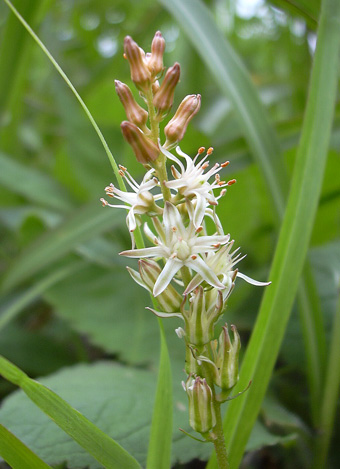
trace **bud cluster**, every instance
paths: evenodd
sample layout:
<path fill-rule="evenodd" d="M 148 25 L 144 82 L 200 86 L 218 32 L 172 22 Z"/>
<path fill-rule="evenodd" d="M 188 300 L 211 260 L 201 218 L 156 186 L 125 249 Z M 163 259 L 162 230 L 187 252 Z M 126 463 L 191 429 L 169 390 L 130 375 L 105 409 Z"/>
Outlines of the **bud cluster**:
<path fill-rule="evenodd" d="M 209 440 L 213 440 L 216 421 L 215 404 L 228 400 L 229 393 L 238 381 L 238 359 L 240 347 L 240 338 L 235 326 L 231 326 L 234 340 L 230 339 L 227 325 L 223 326 L 218 339 L 215 339 L 215 329 L 227 306 L 228 299 L 234 287 L 237 276 L 255 285 L 269 285 L 251 279 L 238 271 L 235 265 L 243 259 L 237 249 L 232 251 L 234 243 L 229 234 L 225 234 L 216 212 L 219 200 L 237 180 L 221 180 L 220 172 L 229 165 L 229 161 L 214 164 L 209 168 L 213 150 L 201 147 L 193 159 L 176 147 L 177 157 L 169 151 L 183 138 L 189 123 L 200 109 L 201 96 L 193 94 L 184 98 L 174 115 L 165 126 L 163 144 L 160 137 L 159 124 L 169 112 L 173 104 L 175 89 L 180 77 L 180 67 L 177 62 L 165 72 L 163 64 L 165 41 L 159 31 L 152 40 L 151 53 L 145 53 L 128 35 L 124 42 L 125 57 L 129 62 L 132 80 L 147 106 L 147 111 L 136 102 L 129 87 L 119 81 L 115 81 L 116 90 L 126 112 L 127 120 L 121 124 L 123 135 L 132 148 L 138 161 L 148 168 L 141 183 L 137 183 L 124 166 L 120 166 L 120 174 L 133 192 L 121 191 L 111 184 L 105 188 L 106 196 L 120 200 L 123 204 L 113 205 L 101 198 L 103 205 L 128 210 L 127 223 L 132 239 L 132 249 L 122 251 L 120 255 L 138 259 L 138 270 L 128 267 L 128 271 L 135 282 L 147 290 L 155 299 L 157 309 L 147 308 L 161 318 L 175 317 L 182 321 L 175 333 L 186 342 L 185 370 L 188 376 L 183 386 L 188 396 L 190 426 Z M 150 218 L 144 223 L 142 232 L 148 247 L 135 246 L 134 232 L 141 224 L 141 216 Z M 209 233 L 206 222 L 207 217 L 213 222 L 213 232 Z M 171 161 L 171 179 L 168 179 L 166 161 Z"/>

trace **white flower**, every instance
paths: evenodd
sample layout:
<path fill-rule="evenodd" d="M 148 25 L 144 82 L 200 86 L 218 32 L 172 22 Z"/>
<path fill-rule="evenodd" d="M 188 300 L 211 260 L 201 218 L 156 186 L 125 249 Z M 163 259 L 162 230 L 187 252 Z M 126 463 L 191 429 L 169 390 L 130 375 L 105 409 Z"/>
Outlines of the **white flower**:
<path fill-rule="evenodd" d="M 136 229 L 137 225 L 135 215 L 143 214 L 147 213 L 151 216 L 162 213 L 162 209 L 156 205 L 156 201 L 162 199 L 162 193 L 154 195 L 149 191 L 158 185 L 158 180 L 154 177 L 152 177 L 154 169 L 149 170 L 145 175 L 140 185 L 138 184 L 128 172 L 125 167 L 120 166 L 120 173 L 125 179 L 134 192 L 125 192 L 117 189 L 112 183 L 104 189 L 108 196 L 123 201 L 126 205 L 113 205 L 109 203 L 103 198 L 100 199 L 103 205 L 115 208 L 129 209 L 128 214 L 126 219 L 128 227 L 131 233 Z"/>
<path fill-rule="evenodd" d="M 230 236 L 226 235 L 202 236 L 198 235 L 201 230 L 196 230 L 191 219 L 189 225 L 186 229 L 178 210 L 172 203 L 166 202 L 163 214 L 163 226 L 156 217 L 154 223 L 157 228 L 158 236 L 157 238 L 146 223 L 144 229 L 146 235 L 156 246 L 142 249 L 134 249 L 122 252 L 119 254 L 129 257 L 136 258 L 151 257 L 155 258 L 162 257 L 166 259 L 165 265 L 154 286 L 153 293 L 155 297 L 164 291 L 178 271 L 184 266 L 189 268 L 196 272 L 209 284 L 218 289 L 224 289 L 225 285 L 221 283 L 211 267 L 210 268 L 206 261 L 205 253 L 218 251 L 221 245 L 225 245 L 229 242 Z"/>
<path fill-rule="evenodd" d="M 225 287 L 223 291 L 223 301 L 225 301 L 231 292 L 232 288 L 233 288 L 236 277 L 240 277 L 247 282 L 256 286 L 268 286 L 272 282 L 260 282 L 249 277 L 233 268 L 236 264 L 246 257 L 245 254 L 242 258 L 238 248 L 231 253 L 231 249 L 234 243 L 233 239 L 228 245 L 224 246 L 217 252 L 209 252 L 206 257 L 206 263 L 215 273 L 221 280 Z M 191 292 L 201 284 L 204 279 L 198 274 L 193 277 L 183 294 L 187 294 Z M 213 300 L 213 305 L 215 301 Z"/>
<path fill-rule="evenodd" d="M 174 179 L 165 183 L 168 188 L 176 190 L 183 198 L 191 200 L 195 199 L 195 207 L 193 221 L 195 228 L 201 226 L 204 216 L 207 212 L 207 205 L 217 205 L 217 200 L 226 193 L 225 187 L 231 185 L 237 181 L 234 179 L 227 182 L 221 181 L 218 172 L 229 164 L 228 160 L 220 165 L 217 163 L 209 170 L 205 174 L 204 170 L 208 168 L 209 164 L 206 160 L 211 154 L 213 149 L 209 148 L 206 154 L 201 160 L 197 162 L 198 158 L 204 151 L 203 147 L 199 149 L 197 154 L 193 160 L 187 155 L 181 151 L 180 147 L 176 147 L 177 154 L 185 158 L 186 162 L 186 169 L 180 160 L 165 149 L 160 146 L 161 152 L 168 158 L 176 163 L 180 169 L 180 173 L 173 165 L 171 169 Z M 221 189 L 219 196 L 215 197 L 214 192 L 215 189 Z M 216 176 L 212 184 L 207 181 L 213 176 Z"/>

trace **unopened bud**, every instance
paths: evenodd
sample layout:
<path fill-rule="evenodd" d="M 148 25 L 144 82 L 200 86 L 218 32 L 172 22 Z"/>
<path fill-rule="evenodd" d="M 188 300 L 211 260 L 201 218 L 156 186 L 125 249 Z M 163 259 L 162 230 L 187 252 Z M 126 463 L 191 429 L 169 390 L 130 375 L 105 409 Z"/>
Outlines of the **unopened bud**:
<path fill-rule="evenodd" d="M 180 104 L 175 114 L 166 126 L 164 131 L 166 138 L 165 148 L 171 146 L 182 140 L 186 131 L 188 125 L 191 120 L 198 112 L 200 108 L 201 104 L 201 97 L 198 93 L 198 95 L 188 95 Z"/>
<path fill-rule="evenodd" d="M 139 269 L 140 275 L 142 280 L 151 292 L 152 292 L 155 284 L 162 270 L 156 261 L 154 261 L 151 259 L 141 259 L 139 262 Z M 163 311 L 170 313 L 179 310 L 182 300 L 182 296 L 178 293 L 172 285 L 169 285 L 162 293 L 157 296 L 157 300 L 159 304 Z"/>
<path fill-rule="evenodd" d="M 125 55 L 130 65 L 131 78 L 134 83 L 139 90 L 145 92 L 147 91 L 151 83 L 151 74 L 147 66 L 143 56 L 143 52 L 138 45 L 130 36 L 126 36 L 124 40 L 124 49 Z"/>
<path fill-rule="evenodd" d="M 148 68 L 153 76 L 157 76 L 162 72 L 163 68 L 163 55 L 165 48 L 165 41 L 160 31 L 157 31 L 153 39 L 151 46 L 151 55 L 149 59 L 147 64 Z"/>
<path fill-rule="evenodd" d="M 173 66 L 168 69 L 161 85 L 159 89 L 154 96 L 153 103 L 159 114 L 163 115 L 168 112 L 171 108 L 173 103 L 174 95 L 175 88 L 179 80 L 180 74 L 180 65 L 176 62 Z"/>
<path fill-rule="evenodd" d="M 202 434 L 206 434 L 213 429 L 216 424 L 216 418 L 213 406 L 213 400 L 212 391 L 205 379 L 199 377 L 193 378 L 190 375 L 187 381 L 182 385 L 187 393 L 189 402 L 189 423 L 194 430 Z"/>
<path fill-rule="evenodd" d="M 201 285 L 192 293 L 190 301 L 190 306 L 189 310 L 182 310 L 183 317 L 186 325 L 186 338 L 189 343 L 196 346 L 201 346 L 207 344 L 213 339 L 214 333 L 214 325 L 221 313 L 223 304 L 220 299 L 221 294 L 217 296 L 217 301 L 212 309 L 211 306 L 206 300 L 206 293 Z"/>
<path fill-rule="evenodd" d="M 136 125 L 132 123 L 127 121 L 123 121 L 121 125 L 121 129 L 124 137 L 131 146 L 132 147 L 138 161 L 143 164 L 147 164 L 151 161 L 155 161 L 158 157 L 160 152 L 159 148 L 148 138 L 143 134 Z"/>
<path fill-rule="evenodd" d="M 133 123 L 139 127 L 144 127 L 147 121 L 148 117 L 148 112 L 140 106 L 136 102 L 130 89 L 127 85 L 115 79 L 115 88 L 118 96 L 124 107 L 128 120 Z"/>
<path fill-rule="evenodd" d="M 216 362 L 217 369 L 219 370 L 216 376 L 215 384 L 219 385 L 224 390 L 228 390 L 234 387 L 238 380 L 238 362 L 240 346 L 241 346 L 240 337 L 235 326 L 231 326 L 234 338 L 233 342 L 231 342 L 228 331 L 227 325 L 222 327 L 222 330 L 218 343 L 218 352 Z"/>

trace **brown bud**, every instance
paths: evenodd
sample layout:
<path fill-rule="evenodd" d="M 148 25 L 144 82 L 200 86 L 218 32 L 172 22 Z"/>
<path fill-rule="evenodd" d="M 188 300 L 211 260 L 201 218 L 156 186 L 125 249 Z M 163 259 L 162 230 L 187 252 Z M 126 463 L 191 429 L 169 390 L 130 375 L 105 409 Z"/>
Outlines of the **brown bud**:
<path fill-rule="evenodd" d="M 152 75 L 155 76 L 161 73 L 163 69 L 163 55 L 165 48 L 165 41 L 160 31 L 157 31 L 153 39 L 151 47 L 151 55 L 148 61 L 148 67 Z"/>
<path fill-rule="evenodd" d="M 201 104 L 201 97 L 198 93 L 198 95 L 190 95 L 186 96 L 180 104 L 174 116 L 165 127 L 164 132 L 166 136 L 166 140 L 165 147 L 171 146 L 178 142 L 183 138 L 186 131 L 188 125 L 191 120 L 198 112 L 200 108 Z"/>
<path fill-rule="evenodd" d="M 145 55 L 141 49 L 138 45 L 130 36 L 126 36 L 124 40 L 124 49 L 125 55 L 130 65 L 131 78 L 134 83 L 139 90 L 146 92 L 150 86 L 151 80 L 151 75 L 149 70 L 144 60 L 143 54 Z"/>
<path fill-rule="evenodd" d="M 135 124 L 139 127 L 144 127 L 147 121 L 148 117 L 148 112 L 140 106 L 136 102 L 129 87 L 125 84 L 115 79 L 115 88 L 118 96 L 124 107 L 127 117 L 129 121 Z"/>
<path fill-rule="evenodd" d="M 179 80 L 180 76 L 180 65 L 176 62 L 173 66 L 168 69 L 165 76 L 163 81 L 159 89 L 154 96 L 153 103 L 159 114 L 164 114 L 169 111 L 173 103 L 174 95 L 175 88 Z"/>
<path fill-rule="evenodd" d="M 147 164 L 151 161 L 153 161 L 157 159 L 159 155 L 160 151 L 158 147 L 148 138 L 144 135 L 136 125 L 128 121 L 123 121 L 121 124 L 121 128 L 123 135 L 126 140 L 132 147 L 138 161 L 143 164 Z"/>

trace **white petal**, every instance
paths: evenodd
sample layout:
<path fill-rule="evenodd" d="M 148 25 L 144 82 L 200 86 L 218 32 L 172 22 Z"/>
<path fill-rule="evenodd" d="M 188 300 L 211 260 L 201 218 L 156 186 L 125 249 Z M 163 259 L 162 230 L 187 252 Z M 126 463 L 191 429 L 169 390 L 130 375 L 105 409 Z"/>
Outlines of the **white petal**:
<path fill-rule="evenodd" d="M 207 206 L 206 198 L 202 196 L 196 191 L 195 190 L 197 200 L 196 201 L 196 206 L 195 208 L 193 222 L 196 228 L 198 228 L 202 223 L 205 214 L 206 204 Z"/>
<path fill-rule="evenodd" d="M 215 287 L 220 289 L 224 289 L 226 287 L 219 280 L 216 275 L 210 268 L 198 255 L 196 259 L 191 259 L 185 262 L 185 266 L 186 265 L 201 275 L 206 282 Z"/>
<path fill-rule="evenodd" d="M 136 249 L 124 251 L 119 253 L 119 255 L 120 255 L 132 258 L 149 257 L 158 257 L 158 256 L 162 257 L 163 255 L 163 251 L 162 247 L 158 246 L 154 246 L 156 247 L 152 247 L 140 249 Z"/>
<path fill-rule="evenodd" d="M 172 154 L 167 150 L 161 146 L 159 144 L 159 147 L 161 151 L 166 157 L 172 161 L 176 162 L 178 164 L 182 171 L 183 174 L 185 172 L 184 167 L 182 163 L 177 157 Z"/>
<path fill-rule="evenodd" d="M 155 297 L 164 291 L 171 281 L 174 276 L 183 265 L 183 263 L 177 259 L 168 259 L 154 286 L 153 293 Z"/>
<path fill-rule="evenodd" d="M 253 285 L 258 286 L 267 286 L 271 284 L 271 282 L 260 282 L 253 279 L 247 276 L 246 275 L 239 272 L 237 272 L 237 277 L 239 277 L 246 281 L 247 282 Z"/>
<path fill-rule="evenodd" d="M 183 237 L 185 236 L 185 228 L 178 210 L 172 203 L 166 202 L 165 205 L 163 217 L 163 221 L 165 229 L 165 233 L 166 239 L 169 244 L 172 238 L 172 234 L 173 232 L 171 228 L 176 227 L 180 235 Z"/>
<path fill-rule="evenodd" d="M 181 313 L 173 313 L 159 312 L 149 307 L 145 307 L 152 312 L 157 316 L 162 318 L 177 317 L 183 319 L 183 317 Z"/>

